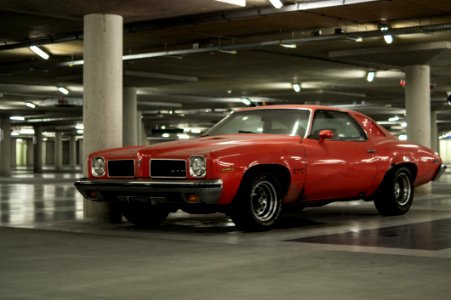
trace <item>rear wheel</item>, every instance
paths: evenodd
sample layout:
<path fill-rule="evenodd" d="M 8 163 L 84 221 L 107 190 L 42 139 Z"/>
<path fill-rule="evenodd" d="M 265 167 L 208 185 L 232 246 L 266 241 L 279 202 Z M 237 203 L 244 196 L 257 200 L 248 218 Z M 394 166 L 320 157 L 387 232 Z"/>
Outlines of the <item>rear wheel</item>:
<path fill-rule="evenodd" d="M 378 192 L 375 195 L 374 203 L 376 208 L 381 215 L 388 216 L 401 215 L 406 213 L 410 208 L 412 204 L 414 194 L 412 174 L 407 168 L 401 167 L 389 173 L 384 180 L 379 188 Z"/>
<path fill-rule="evenodd" d="M 279 182 L 274 176 L 264 173 L 251 178 L 245 178 L 232 205 L 232 210 L 230 213 L 232 219 L 238 228 L 244 231 L 261 231 L 270 229 L 279 217 L 282 206 L 281 191 Z"/>
<path fill-rule="evenodd" d="M 145 203 L 122 203 L 121 206 L 121 212 L 126 219 L 137 226 L 142 227 L 155 227 L 166 219 L 169 214 L 169 210 L 163 207 L 152 206 L 152 205 Z"/>

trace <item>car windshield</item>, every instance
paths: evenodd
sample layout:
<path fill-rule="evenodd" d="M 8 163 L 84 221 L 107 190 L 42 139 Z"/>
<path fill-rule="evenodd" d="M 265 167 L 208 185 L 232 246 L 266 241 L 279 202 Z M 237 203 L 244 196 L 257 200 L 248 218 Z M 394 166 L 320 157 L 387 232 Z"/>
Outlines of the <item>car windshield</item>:
<path fill-rule="evenodd" d="M 305 137 L 306 130 L 309 122 L 310 111 L 303 109 L 262 109 L 260 110 L 253 110 L 237 112 L 231 114 L 213 127 L 203 135 L 206 136 L 241 133 L 252 134 L 280 134 Z"/>

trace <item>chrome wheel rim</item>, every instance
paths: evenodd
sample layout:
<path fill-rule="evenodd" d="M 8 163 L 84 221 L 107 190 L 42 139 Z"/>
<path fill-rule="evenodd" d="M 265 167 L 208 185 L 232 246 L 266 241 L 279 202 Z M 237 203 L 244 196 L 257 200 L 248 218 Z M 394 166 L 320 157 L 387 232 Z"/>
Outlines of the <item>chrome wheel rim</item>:
<path fill-rule="evenodd" d="M 276 190 L 271 182 L 267 181 L 259 181 L 253 188 L 251 192 L 251 200 L 252 212 L 257 220 L 261 222 L 266 222 L 270 220 L 274 217 L 278 210 L 278 201 L 277 194 Z"/>
<path fill-rule="evenodd" d="M 398 205 L 403 206 L 407 205 L 410 200 L 411 194 L 411 183 L 409 178 L 407 174 L 401 173 L 396 178 L 394 185 L 394 196 L 398 204 Z"/>

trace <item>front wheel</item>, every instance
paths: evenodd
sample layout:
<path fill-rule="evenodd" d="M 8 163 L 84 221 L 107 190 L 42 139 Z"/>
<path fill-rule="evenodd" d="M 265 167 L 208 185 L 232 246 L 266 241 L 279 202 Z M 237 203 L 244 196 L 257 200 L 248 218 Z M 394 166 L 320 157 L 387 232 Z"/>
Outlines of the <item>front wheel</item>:
<path fill-rule="evenodd" d="M 406 168 L 401 167 L 389 173 L 384 180 L 379 188 L 378 192 L 375 195 L 374 203 L 376 208 L 381 215 L 388 216 L 401 215 L 406 213 L 412 205 L 414 193 L 412 176 L 410 171 Z"/>
<path fill-rule="evenodd" d="M 163 207 L 153 206 L 147 203 L 135 203 L 121 203 L 121 212 L 127 220 L 137 226 L 142 227 L 155 227 L 166 219 L 169 214 L 169 210 Z"/>
<path fill-rule="evenodd" d="M 279 182 L 275 177 L 269 174 L 261 174 L 251 178 L 245 178 L 232 205 L 232 209 L 230 213 L 232 219 L 239 229 L 246 231 L 261 231 L 270 229 L 279 217 L 282 206 L 281 191 Z"/>

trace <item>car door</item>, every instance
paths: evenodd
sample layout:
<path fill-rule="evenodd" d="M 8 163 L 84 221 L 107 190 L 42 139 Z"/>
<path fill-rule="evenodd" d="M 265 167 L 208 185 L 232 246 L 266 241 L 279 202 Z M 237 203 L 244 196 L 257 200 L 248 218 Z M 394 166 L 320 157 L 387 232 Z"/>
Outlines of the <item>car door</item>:
<path fill-rule="evenodd" d="M 375 151 L 372 144 L 368 139 L 365 133 L 356 120 L 346 112 L 321 110 L 315 112 L 309 136 L 303 142 L 305 149 L 307 165 L 306 170 L 306 178 L 304 186 L 304 192 L 305 200 L 319 200 L 357 197 L 365 195 L 372 185 L 376 175 L 377 160 L 374 154 Z M 332 130 L 333 136 L 329 138 L 320 138 L 319 133 L 323 130 Z"/>

